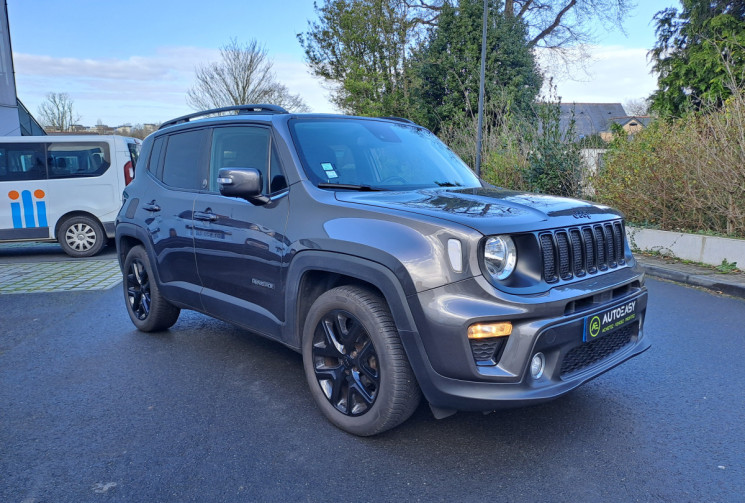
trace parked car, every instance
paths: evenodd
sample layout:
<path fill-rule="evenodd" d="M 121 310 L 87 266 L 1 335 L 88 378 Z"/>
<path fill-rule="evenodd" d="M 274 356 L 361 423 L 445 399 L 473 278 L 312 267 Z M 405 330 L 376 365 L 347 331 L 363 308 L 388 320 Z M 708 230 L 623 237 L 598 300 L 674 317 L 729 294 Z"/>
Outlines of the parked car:
<path fill-rule="evenodd" d="M 135 180 L 125 189 L 125 201 L 116 223 L 117 250 L 124 277 L 124 304 L 135 326 L 145 332 L 165 330 L 176 323 L 181 309 L 195 310 L 248 329 L 301 352 L 310 392 L 324 416 L 341 429 L 359 435 L 374 435 L 406 421 L 424 396 L 438 419 L 460 410 L 485 411 L 537 403 L 556 398 L 649 348 L 643 329 L 647 298 L 643 277 L 626 242 L 623 216 L 608 207 L 564 198 L 508 191 L 483 182 L 431 132 L 404 119 L 289 113 L 272 105 L 245 105 L 196 113 L 169 121 L 145 140 Z"/>
<path fill-rule="evenodd" d="M 74 257 L 87 257 L 97 254 L 110 238 L 114 238 L 114 220 L 121 206 L 124 187 L 133 179 L 141 144 L 139 139 L 117 136 L 76 135 L 72 136 L 40 136 L 0 137 L 0 194 L 5 200 L 0 206 L 0 242 L 23 241 L 58 241 L 65 252 Z"/>

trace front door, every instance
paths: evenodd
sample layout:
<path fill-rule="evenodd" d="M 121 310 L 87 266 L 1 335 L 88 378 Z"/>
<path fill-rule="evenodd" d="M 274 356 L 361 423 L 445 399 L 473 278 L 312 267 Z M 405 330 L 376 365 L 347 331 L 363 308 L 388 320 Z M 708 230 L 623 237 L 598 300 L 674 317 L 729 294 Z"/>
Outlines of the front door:
<path fill-rule="evenodd" d="M 284 235 L 289 211 L 289 196 L 276 155 L 272 155 L 271 129 L 259 126 L 232 126 L 213 129 L 210 168 L 209 191 L 197 195 L 194 214 L 194 231 L 197 266 L 202 285 L 202 301 L 207 313 L 277 338 L 284 318 L 283 271 L 288 244 Z M 256 168 L 261 172 L 265 192 L 272 199 L 268 204 L 256 206 L 246 200 L 222 196 L 218 193 L 217 174 L 222 167 Z"/>

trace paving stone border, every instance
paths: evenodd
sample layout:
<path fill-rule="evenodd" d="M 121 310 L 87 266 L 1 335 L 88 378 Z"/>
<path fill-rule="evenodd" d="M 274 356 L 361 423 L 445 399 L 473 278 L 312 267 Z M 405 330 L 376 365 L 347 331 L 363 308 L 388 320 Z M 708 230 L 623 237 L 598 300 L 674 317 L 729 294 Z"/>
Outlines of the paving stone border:
<path fill-rule="evenodd" d="M 111 288 L 119 284 L 122 280 L 122 275 L 119 267 L 118 260 L 55 261 L 49 262 L 0 264 L 0 294 L 73 291 L 90 290 L 103 290 Z"/>

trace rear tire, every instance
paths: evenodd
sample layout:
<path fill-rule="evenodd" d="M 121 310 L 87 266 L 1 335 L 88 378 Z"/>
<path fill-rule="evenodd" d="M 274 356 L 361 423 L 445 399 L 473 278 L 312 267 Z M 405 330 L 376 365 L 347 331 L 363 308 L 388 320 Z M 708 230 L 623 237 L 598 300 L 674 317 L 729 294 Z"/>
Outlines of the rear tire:
<path fill-rule="evenodd" d="M 302 349 L 305 374 L 314 400 L 326 417 L 340 429 L 359 436 L 375 435 L 399 425 L 412 415 L 420 402 L 420 390 L 403 348 L 387 304 L 378 294 L 355 286 L 342 286 L 323 293 L 314 303 L 308 313 L 304 327 Z"/>
<path fill-rule="evenodd" d="M 94 256 L 101 250 L 106 243 L 106 237 L 103 227 L 96 219 L 81 215 L 69 217 L 60 224 L 57 238 L 63 250 L 69 255 L 77 258 Z"/>
<path fill-rule="evenodd" d="M 135 326 L 143 332 L 151 332 L 164 330 L 169 328 L 175 324 L 180 314 L 180 309 L 169 302 L 162 296 L 157 285 L 148 256 L 144 248 L 138 245 L 132 248 L 128 253 L 125 259 L 123 271 L 123 290 L 128 313 Z"/>

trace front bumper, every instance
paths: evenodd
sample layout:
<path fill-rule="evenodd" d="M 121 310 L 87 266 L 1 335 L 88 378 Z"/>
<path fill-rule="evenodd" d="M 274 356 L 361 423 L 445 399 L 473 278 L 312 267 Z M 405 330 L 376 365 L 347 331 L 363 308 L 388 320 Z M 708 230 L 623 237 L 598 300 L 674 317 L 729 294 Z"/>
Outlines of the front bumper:
<path fill-rule="evenodd" d="M 420 294 L 414 310 L 418 332 L 402 332 L 401 337 L 423 393 L 432 406 L 443 409 L 486 411 L 538 403 L 556 398 L 648 349 L 651 345 L 643 330 L 648 296 L 640 275 L 628 269 L 624 274 L 604 277 L 603 282 L 553 293 L 547 296 L 525 299 L 521 302 L 502 302 L 484 298 L 482 285 L 477 280 L 444 287 L 439 291 Z M 513 322 L 513 333 L 495 355 L 491 366 L 480 360 L 465 336 L 467 326 L 475 322 L 508 320 Z M 583 342 L 586 320 L 614 306 L 636 301 L 636 319 L 613 332 L 590 342 Z M 534 380 L 529 373 L 530 360 L 539 351 L 545 356 L 544 373 Z"/>

